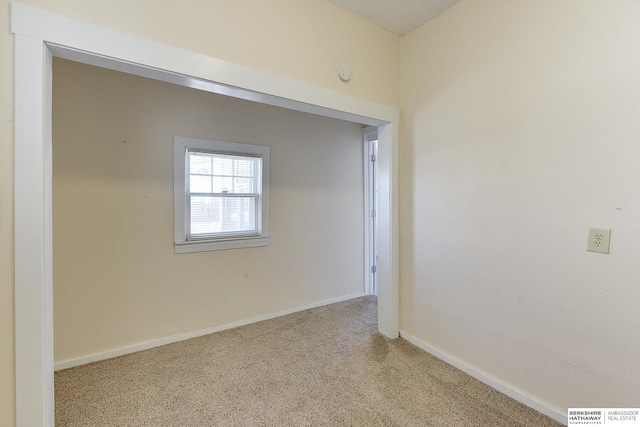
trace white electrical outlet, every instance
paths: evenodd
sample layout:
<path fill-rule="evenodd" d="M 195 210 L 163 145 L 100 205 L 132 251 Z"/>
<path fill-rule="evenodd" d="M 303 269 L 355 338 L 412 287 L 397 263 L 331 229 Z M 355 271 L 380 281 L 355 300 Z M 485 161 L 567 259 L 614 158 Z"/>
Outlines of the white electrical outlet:
<path fill-rule="evenodd" d="M 602 253 L 609 254 L 609 249 L 610 244 L 611 230 L 609 229 L 604 229 L 590 228 L 588 235 L 587 250 L 589 251 Z"/>

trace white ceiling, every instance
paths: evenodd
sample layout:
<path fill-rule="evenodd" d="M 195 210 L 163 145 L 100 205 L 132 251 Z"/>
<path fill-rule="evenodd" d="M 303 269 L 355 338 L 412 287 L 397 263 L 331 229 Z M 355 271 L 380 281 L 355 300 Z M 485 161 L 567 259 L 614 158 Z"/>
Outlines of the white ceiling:
<path fill-rule="evenodd" d="M 462 0 L 328 0 L 336 5 L 368 20 L 399 35 L 403 35 L 411 31 L 437 16 L 457 3 Z"/>

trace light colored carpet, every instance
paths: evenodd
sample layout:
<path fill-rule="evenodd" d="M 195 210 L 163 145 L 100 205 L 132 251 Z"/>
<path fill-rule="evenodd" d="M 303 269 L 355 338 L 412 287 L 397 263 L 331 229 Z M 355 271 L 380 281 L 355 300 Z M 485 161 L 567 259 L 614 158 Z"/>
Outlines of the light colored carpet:
<path fill-rule="evenodd" d="M 560 424 L 500 393 L 401 339 L 389 340 L 376 332 L 376 297 L 365 297 L 309 310 L 271 320 L 138 353 L 57 372 L 55 376 L 55 415 L 57 426 L 484 426 L 556 426 Z"/>

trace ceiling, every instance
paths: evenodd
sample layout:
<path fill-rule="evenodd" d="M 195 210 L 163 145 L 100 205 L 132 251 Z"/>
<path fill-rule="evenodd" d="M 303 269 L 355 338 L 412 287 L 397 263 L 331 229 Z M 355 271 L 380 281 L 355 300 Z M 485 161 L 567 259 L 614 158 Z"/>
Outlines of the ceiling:
<path fill-rule="evenodd" d="M 404 35 L 437 16 L 462 0 L 328 0 L 338 6 L 364 18 L 374 23 L 399 35 Z"/>

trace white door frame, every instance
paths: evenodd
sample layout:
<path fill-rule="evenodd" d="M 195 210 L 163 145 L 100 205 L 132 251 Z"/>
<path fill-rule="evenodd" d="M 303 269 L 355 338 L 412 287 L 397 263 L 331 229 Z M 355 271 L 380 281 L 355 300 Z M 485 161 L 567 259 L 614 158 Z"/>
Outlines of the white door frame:
<path fill-rule="evenodd" d="M 52 55 L 63 58 L 244 99 L 378 127 L 379 150 L 378 159 L 378 176 L 380 184 L 378 249 L 380 256 L 378 267 L 379 294 L 378 305 L 379 332 L 394 339 L 399 333 L 397 193 L 397 165 L 399 109 L 297 81 L 272 75 L 253 69 L 73 19 L 19 3 L 12 2 L 12 32 L 14 36 L 15 134 L 14 138 L 15 292 L 16 407 L 17 426 L 54 426 L 53 352 L 52 192 L 51 99 Z"/>
<path fill-rule="evenodd" d="M 364 175 L 364 230 L 365 252 L 365 295 L 372 295 L 377 294 L 375 287 L 377 272 L 376 252 L 377 234 L 375 225 L 377 213 L 375 190 L 377 176 L 376 171 L 376 162 L 377 158 L 371 158 L 377 154 L 372 150 L 372 142 L 377 140 L 378 127 L 373 126 L 369 126 L 363 129 Z"/>

